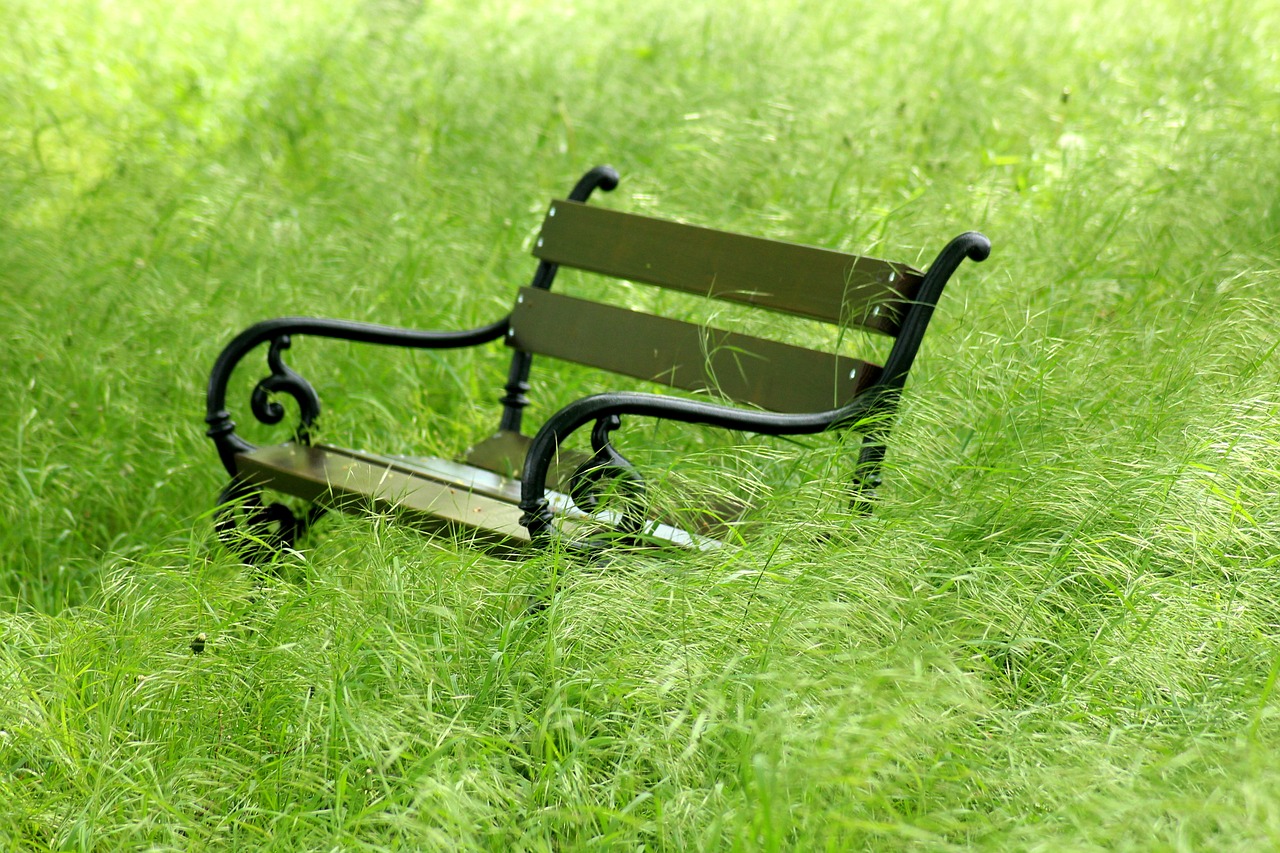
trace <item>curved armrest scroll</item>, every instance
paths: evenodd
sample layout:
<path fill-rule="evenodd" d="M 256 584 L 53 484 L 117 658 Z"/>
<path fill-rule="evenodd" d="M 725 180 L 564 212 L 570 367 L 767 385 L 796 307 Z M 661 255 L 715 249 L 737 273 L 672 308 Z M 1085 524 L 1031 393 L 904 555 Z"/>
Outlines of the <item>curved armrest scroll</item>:
<path fill-rule="evenodd" d="M 911 367 L 934 310 L 949 279 L 966 258 L 978 263 L 986 260 L 991 250 L 990 239 L 977 231 L 968 231 L 954 238 L 943 248 L 927 271 L 911 302 L 900 328 L 894 345 L 885 362 L 880 381 L 886 385 L 900 390 Z"/>
<path fill-rule="evenodd" d="M 309 428 L 320 412 L 318 395 L 307 381 L 283 363 L 283 350 L 289 348 L 293 335 L 309 335 L 371 344 L 423 349 L 462 348 L 489 342 L 505 335 L 509 325 L 509 316 L 489 325 L 465 331 L 422 331 L 367 323 L 302 317 L 285 317 L 259 322 L 237 335 L 218 356 L 210 376 L 206 394 L 208 435 L 216 444 L 222 464 L 233 477 L 237 473 L 235 454 L 253 450 L 254 446 L 235 434 L 235 424 L 226 408 L 227 385 L 235 366 L 254 348 L 265 342 L 271 342 L 267 360 L 272 373 L 255 386 L 251 402 L 252 411 L 261 422 L 276 424 L 283 418 L 283 409 L 268 396 L 272 393 L 287 393 L 299 403 L 302 421 L 295 432 L 297 439 L 305 442 Z"/>

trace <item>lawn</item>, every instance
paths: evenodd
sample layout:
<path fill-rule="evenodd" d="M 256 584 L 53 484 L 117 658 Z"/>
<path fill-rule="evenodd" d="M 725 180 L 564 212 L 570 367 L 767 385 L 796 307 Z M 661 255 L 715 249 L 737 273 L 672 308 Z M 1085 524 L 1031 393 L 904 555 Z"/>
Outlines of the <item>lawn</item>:
<path fill-rule="evenodd" d="M 882 4 L 851 0 L 738 0 L 734 3 L 349 0 L 0 0 L 0 525 L 0 841 L 9 849 L 873 850 L 1268 849 L 1280 846 L 1280 189 L 1280 9 L 1273 3 L 1090 2 Z M 624 181 L 603 205 L 705 225 L 926 264 L 951 236 L 975 228 L 992 238 L 993 256 L 952 279 L 911 377 L 874 515 L 852 516 L 838 494 L 847 448 L 828 436 L 792 443 L 638 423 L 620 435 L 647 469 L 760 498 L 744 548 L 712 555 L 625 555 L 596 566 L 553 552 L 518 562 L 366 517 L 328 518 L 298 552 L 255 570 L 218 545 L 209 516 L 224 475 L 203 432 L 204 383 L 219 349 L 245 325 L 272 315 L 312 314 L 426 328 L 464 328 L 497 319 L 534 267 L 527 251 L 545 204 L 595 163 L 614 164 Z M 500 351 L 411 355 L 307 338 L 289 352 L 324 401 L 323 437 L 350 446 L 452 456 L 492 430 L 506 367 Z M 533 416 L 607 385 L 585 368 L 543 364 Z M 256 437 L 282 433 L 250 422 L 248 392 L 267 364 L 255 358 L 232 392 L 238 420 Z"/>

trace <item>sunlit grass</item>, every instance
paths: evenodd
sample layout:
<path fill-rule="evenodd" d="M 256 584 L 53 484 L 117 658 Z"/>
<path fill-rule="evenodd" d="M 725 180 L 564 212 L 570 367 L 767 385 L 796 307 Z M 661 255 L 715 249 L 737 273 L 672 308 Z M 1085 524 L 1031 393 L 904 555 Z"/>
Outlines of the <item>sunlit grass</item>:
<path fill-rule="evenodd" d="M 1280 308 L 1278 304 L 1280 17 L 1267 2 L 1189 11 L 1181 4 L 1042 4 L 1031 14 L 976 0 L 934 9 L 826 2 L 453 3 L 335 0 L 219 4 L 0 0 L 0 471 L 0 591 L 0 838 L 12 849 L 888 849 L 1267 849 L 1280 837 L 1280 774 L 1276 774 L 1280 532 Z M 728 555 L 632 556 L 585 568 L 556 552 L 512 562 L 372 519 L 332 518 L 267 574 L 249 571 L 213 542 L 209 510 L 223 481 L 203 429 L 203 386 L 216 352 L 241 327 L 270 315 L 310 314 L 454 329 L 494 320 L 533 269 L 527 246 L 547 200 L 603 161 L 620 168 L 624 184 L 601 204 L 702 224 L 927 264 L 950 236 L 973 227 L 993 238 L 991 261 L 963 267 L 942 302 L 905 396 L 875 514 L 850 514 L 839 483 L 852 448 L 821 437 L 788 443 L 635 422 L 619 433 L 668 509 L 745 492 L 758 504 Z M 506 366 L 500 352 L 410 354 L 298 339 L 288 357 L 321 390 L 326 438 L 356 447 L 454 456 L 493 429 Z M 604 386 L 589 370 L 543 363 L 530 418 Z M 246 407 L 258 361 L 232 387 L 236 420 L 263 440 Z"/>

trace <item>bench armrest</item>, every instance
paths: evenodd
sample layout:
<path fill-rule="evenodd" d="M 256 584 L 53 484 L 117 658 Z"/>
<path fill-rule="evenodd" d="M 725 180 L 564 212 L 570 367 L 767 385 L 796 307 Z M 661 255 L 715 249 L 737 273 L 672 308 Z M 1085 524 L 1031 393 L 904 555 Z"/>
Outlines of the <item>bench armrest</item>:
<path fill-rule="evenodd" d="M 629 392 L 596 394 L 578 400 L 566 406 L 550 417 L 534 437 L 526 457 L 521 479 L 521 521 L 535 538 L 548 532 L 553 519 L 545 494 L 548 471 L 561 443 L 585 424 L 626 415 L 643 416 L 774 436 L 817 434 L 834 428 L 847 427 L 876 416 L 889 401 L 876 385 L 843 407 L 822 412 L 783 414 L 647 393 Z"/>
<path fill-rule="evenodd" d="M 464 331 L 423 331 L 367 323 L 304 317 L 283 317 L 259 322 L 237 335 L 218 356 L 210 375 L 206 396 L 208 435 L 215 443 L 224 466 L 233 477 L 237 474 L 235 455 L 253 450 L 255 446 L 235 434 L 235 423 L 226 409 L 226 390 L 231 375 L 238 363 L 261 343 L 270 342 L 268 365 L 272 373 L 257 383 L 252 394 L 251 409 L 258 420 L 267 424 L 278 424 L 284 417 L 283 407 L 268 398 L 271 393 L 287 393 L 299 404 L 301 415 L 295 438 L 306 443 L 309 429 L 320 413 L 319 398 L 312 386 L 283 362 L 283 351 L 291 346 L 292 335 L 307 335 L 380 345 L 424 349 L 442 349 L 470 347 L 501 338 L 507 333 L 510 315 L 492 324 Z"/>

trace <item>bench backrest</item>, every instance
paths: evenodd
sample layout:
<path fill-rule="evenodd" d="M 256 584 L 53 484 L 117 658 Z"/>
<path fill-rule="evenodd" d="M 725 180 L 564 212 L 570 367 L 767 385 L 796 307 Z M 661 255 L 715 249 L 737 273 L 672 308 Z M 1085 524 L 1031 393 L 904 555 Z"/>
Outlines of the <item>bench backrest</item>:
<path fill-rule="evenodd" d="M 923 277 L 911 266 L 818 248 L 736 234 L 592 206 L 558 199 L 551 204 L 532 253 L 547 263 L 896 336 L 904 309 Z M 864 361 L 557 294 L 539 288 L 523 288 L 512 313 L 507 343 L 521 351 L 551 356 L 692 391 L 714 390 L 728 399 L 786 413 L 826 411 L 843 405 L 878 378 L 881 369 Z"/>

